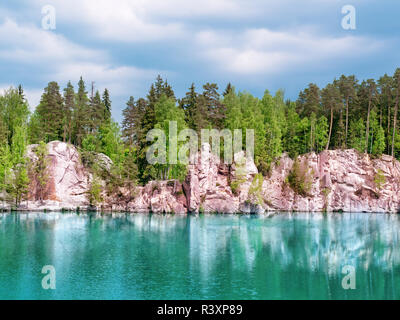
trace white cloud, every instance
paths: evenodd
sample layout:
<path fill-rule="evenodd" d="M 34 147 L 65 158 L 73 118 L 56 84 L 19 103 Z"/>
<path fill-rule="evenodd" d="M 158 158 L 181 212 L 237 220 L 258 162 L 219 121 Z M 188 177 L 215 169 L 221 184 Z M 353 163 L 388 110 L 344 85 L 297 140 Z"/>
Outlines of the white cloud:
<path fill-rule="evenodd" d="M 138 94 L 143 92 L 143 87 L 159 73 L 165 74 L 169 72 L 162 72 L 152 69 L 145 69 L 132 66 L 114 65 L 107 53 L 101 50 L 89 49 L 71 42 L 61 35 L 32 26 L 20 25 L 10 19 L 6 19 L 4 23 L 0 24 L 0 57 L 2 64 L 17 65 L 27 70 L 36 70 L 37 74 L 32 75 L 31 71 L 27 71 L 24 79 L 19 80 L 23 83 L 28 77 L 44 86 L 50 81 L 56 81 L 63 85 L 69 80 L 76 82 L 81 75 L 87 82 L 88 87 L 91 80 L 96 81 L 96 88 L 102 89 L 106 87 L 110 90 L 113 96 L 127 96 L 131 94 Z M 43 87 L 39 88 L 29 87 L 24 91 L 32 108 L 39 103 Z"/>
<path fill-rule="evenodd" d="M 107 56 L 102 52 L 89 49 L 75 44 L 58 34 L 40 29 L 34 26 L 23 26 L 19 25 L 14 21 L 10 19 L 6 19 L 0 26 L 0 39 L 3 39 L 0 43 L 0 58 L 5 60 L 26 63 L 44 63 L 44 65 L 61 64 L 67 61 L 79 61 L 84 60 L 97 61 L 104 60 Z"/>
<path fill-rule="evenodd" d="M 101 38 L 116 41 L 127 42 L 138 41 L 143 42 L 165 40 L 173 38 L 178 38 L 184 35 L 185 30 L 183 25 L 174 21 L 170 22 L 165 22 L 153 21 L 151 17 L 153 13 L 148 4 L 153 2 L 138 0 L 140 1 L 116 0 L 112 1 L 106 0 L 99 0 L 95 1 L 87 0 L 73 0 L 67 1 L 56 0 L 51 3 L 56 9 L 57 15 L 57 19 L 82 26 L 84 26 L 89 29 L 90 34 L 97 38 Z M 41 2 L 45 4 L 46 0 Z"/>
<path fill-rule="evenodd" d="M 272 74 L 292 68 L 300 68 L 320 65 L 325 62 L 335 63 L 338 59 L 350 59 L 369 54 L 382 47 L 382 43 L 368 38 L 351 36 L 337 37 L 322 36 L 309 31 L 274 31 L 263 29 L 250 29 L 236 34 L 232 32 L 204 31 L 197 34 L 196 39 L 200 58 L 212 63 L 221 70 L 241 74 Z"/>
<path fill-rule="evenodd" d="M 143 89 L 143 84 L 155 79 L 155 78 L 158 73 L 164 74 L 168 73 L 149 69 L 143 69 L 130 66 L 123 66 L 115 67 L 105 64 L 96 64 L 88 62 L 68 64 L 60 68 L 55 74 L 55 78 L 63 81 L 67 81 L 71 79 L 78 79 L 81 75 L 85 79 L 93 79 L 96 83 L 96 87 L 104 88 L 108 88 L 112 94 L 118 96 L 136 93 Z"/>

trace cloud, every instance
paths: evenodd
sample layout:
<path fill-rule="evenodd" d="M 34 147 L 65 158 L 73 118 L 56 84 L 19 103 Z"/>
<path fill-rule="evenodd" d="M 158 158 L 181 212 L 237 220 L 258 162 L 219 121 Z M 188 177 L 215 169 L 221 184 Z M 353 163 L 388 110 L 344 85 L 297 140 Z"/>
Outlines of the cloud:
<path fill-rule="evenodd" d="M 23 83 L 27 78 L 31 78 L 36 83 L 40 83 L 42 88 L 50 81 L 57 81 L 62 85 L 70 80 L 76 82 L 82 75 L 89 87 L 91 80 L 96 81 L 96 88 L 103 89 L 107 87 L 111 91 L 113 96 L 125 96 L 143 93 L 145 85 L 155 78 L 158 73 L 168 74 L 167 71 L 139 68 L 131 65 L 129 66 L 114 64 L 108 53 L 102 50 L 90 49 L 72 42 L 61 35 L 40 29 L 32 25 L 19 25 L 14 20 L 6 19 L 0 26 L 0 58 L 3 66 L 10 64 L 29 71 L 24 74 L 24 79 L 17 79 Z M 31 106 L 36 106 L 40 100 L 42 89 L 28 87 L 25 91 Z M 32 70 L 37 71 L 32 75 Z"/>
<path fill-rule="evenodd" d="M 257 74 L 272 74 L 289 70 L 291 68 L 306 68 L 312 65 L 316 66 L 324 63 L 337 61 L 341 59 L 353 59 L 370 54 L 383 47 L 383 42 L 374 40 L 364 37 L 349 36 L 333 37 L 319 35 L 309 30 L 305 31 L 275 31 L 262 28 L 258 29 L 251 29 L 238 33 L 229 32 L 207 31 L 199 32 L 195 38 L 199 49 L 199 57 L 214 64 L 221 71 L 246 75 Z"/>
<path fill-rule="evenodd" d="M 31 111 L 33 111 L 36 106 L 40 103 L 41 93 L 42 95 L 42 90 L 36 89 L 25 89 L 24 87 L 24 92 L 25 96 L 28 101 Z M 11 88 L 17 88 L 18 84 L 0 84 L 0 95 L 4 94 L 4 91 L 8 90 Z"/>
<path fill-rule="evenodd" d="M 2 40 L 0 43 L 0 58 L 4 60 L 27 64 L 36 64 L 41 63 L 45 66 L 53 67 L 57 64 L 61 65 L 66 62 L 87 60 L 85 61 L 101 61 L 106 58 L 106 54 L 102 52 L 90 49 L 77 45 L 58 34 L 40 29 L 32 25 L 21 26 L 11 19 L 6 19 L 0 26 L 0 37 Z"/>
<path fill-rule="evenodd" d="M 90 34 L 97 38 L 105 39 L 122 42 L 145 42 L 165 40 L 173 38 L 179 38 L 185 34 L 185 30 L 183 24 L 174 21 L 170 21 L 161 23 L 152 19 L 152 11 L 148 4 L 153 2 L 138 0 L 140 1 L 116 0 L 112 1 L 106 0 L 97 0 L 95 3 L 90 0 L 76 0 L 64 1 L 56 0 L 51 3 L 56 8 L 57 18 L 68 23 L 75 23 L 81 26 L 86 26 L 89 30 Z M 163 4 L 160 8 L 166 8 Z M 41 3 L 45 4 L 46 0 Z"/>

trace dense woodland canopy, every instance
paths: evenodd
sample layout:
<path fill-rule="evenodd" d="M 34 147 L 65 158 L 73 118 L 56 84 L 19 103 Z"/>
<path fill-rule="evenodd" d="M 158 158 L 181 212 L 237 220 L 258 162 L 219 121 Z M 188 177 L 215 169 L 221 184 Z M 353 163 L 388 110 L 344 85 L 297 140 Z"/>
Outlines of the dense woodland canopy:
<path fill-rule="evenodd" d="M 93 82 L 89 89 L 81 77 L 75 89 L 71 82 L 62 90 L 56 82 L 49 82 L 42 95 L 40 103 L 31 114 L 22 87 L 7 89 L 0 97 L 0 189 L 12 195 L 17 204 L 26 193 L 32 169 L 26 157 L 26 146 L 58 140 L 70 143 L 78 147 L 85 163 L 92 167 L 94 173 L 109 182 L 110 190 L 116 185 L 132 187 L 136 184 L 158 179 L 183 179 L 187 170 L 183 164 L 169 165 L 150 165 L 146 159 L 146 152 L 150 144 L 145 138 L 149 129 L 158 128 L 168 133 L 168 122 L 172 120 L 178 122 L 178 130 L 189 128 L 199 131 L 204 128 L 255 130 L 255 162 L 261 172 L 267 176 L 272 162 L 286 151 L 291 157 L 310 152 L 320 152 L 326 149 L 342 149 L 351 148 L 376 156 L 386 153 L 400 159 L 400 133 L 397 122 L 400 93 L 400 68 L 392 76 L 386 74 L 376 80 L 372 79 L 361 81 L 354 76 L 342 76 L 322 88 L 311 82 L 300 94 L 296 101 L 285 100 L 283 91 L 279 90 L 273 96 L 267 89 L 261 99 L 247 92 L 238 92 L 230 83 L 222 93 L 216 83 L 208 83 L 197 89 L 193 83 L 184 97 L 177 98 L 170 84 L 159 76 L 151 86 L 146 97 L 130 97 L 123 112 L 122 128 L 111 117 L 111 103 L 109 90 L 96 91 Z M 110 157 L 114 164 L 107 174 L 96 169 L 95 155 L 100 152 Z M 94 193 L 99 193 L 99 185 L 93 185 Z"/>

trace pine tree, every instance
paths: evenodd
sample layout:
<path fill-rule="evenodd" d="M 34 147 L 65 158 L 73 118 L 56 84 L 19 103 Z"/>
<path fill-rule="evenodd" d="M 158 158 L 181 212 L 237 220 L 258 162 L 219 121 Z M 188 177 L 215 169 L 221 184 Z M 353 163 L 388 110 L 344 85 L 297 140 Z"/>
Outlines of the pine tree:
<path fill-rule="evenodd" d="M 87 95 L 86 86 L 81 76 L 78 85 L 78 91 L 76 95 L 75 104 L 75 108 L 73 112 L 74 126 L 74 138 L 73 140 L 76 145 L 81 146 L 82 142 L 87 131 L 88 125 L 89 103 L 89 99 Z"/>
<path fill-rule="evenodd" d="M 330 116 L 330 121 L 328 139 L 326 147 L 326 150 L 328 150 L 331 143 L 332 130 L 333 126 L 334 115 L 336 111 L 340 108 L 340 93 L 337 87 L 333 84 L 328 84 L 322 91 L 322 103 L 325 109 L 329 110 Z"/>
<path fill-rule="evenodd" d="M 224 105 L 220 101 L 220 96 L 218 92 L 218 88 L 217 84 L 213 83 L 206 83 L 203 87 L 204 90 L 202 94 L 203 98 L 202 104 L 204 102 L 207 111 L 207 115 L 206 113 L 207 118 L 210 122 L 213 128 L 222 129 L 224 124 L 226 109 Z"/>
<path fill-rule="evenodd" d="M 378 80 L 378 87 L 380 92 L 379 99 L 380 108 L 382 116 L 384 114 L 383 109 L 386 109 L 386 125 L 382 122 L 380 123 L 382 127 L 386 126 L 385 132 L 386 138 L 385 136 L 386 141 L 387 151 L 388 155 L 390 153 L 391 139 L 390 140 L 391 134 L 390 130 L 391 126 L 391 108 L 393 104 L 393 86 L 394 88 L 393 78 L 386 74 Z"/>
<path fill-rule="evenodd" d="M 105 88 L 105 89 L 102 96 L 102 104 L 103 104 L 105 108 L 104 112 L 104 119 L 107 120 L 111 119 L 111 107 L 112 109 L 111 102 L 109 92 L 107 88 Z"/>
<path fill-rule="evenodd" d="M 50 82 L 46 88 L 44 89 L 39 106 L 35 109 L 39 120 L 40 126 L 44 133 L 45 142 L 56 140 L 62 140 L 63 135 L 64 131 L 65 114 L 63 97 L 60 93 L 59 85 L 55 82 Z"/>
<path fill-rule="evenodd" d="M 395 138 L 397 131 L 396 133 L 397 120 L 398 108 L 400 97 L 400 68 L 398 68 L 395 73 L 394 75 L 395 89 L 396 87 L 395 104 L 394 114 L 393 125 L 392 144 L 392 150 L 391 154 L 393 158 L 395 154 Z"/>
<path fill-rule="evenodd" d="M 224 97 L 228 95 L 230 93 L 231 93 L 232 90 L 234 90 L 234 88 L 230 82 L 227 84 L 226 90 L 225 88 L 223 95 Z"/>
<path fill-rule="evenodd" d="M 297 112 L 302 116 L 310 116 L 312 112 L 317 115 L 321 114 L 322 109 L 321 108 L 321 93 L 319 88 L 316 84 L 310 83 L 308 87 L 303 91 L 300 92 L 299 97 L 296 104 L 297 106 Z"/>
<path fill-rule="evenodd" d="M 368 152 L 368 148 L 370 124 L 370 118 L 371 110 L 373 109 L 377 94 L 377 90 L 375 81 L 372 79 L 368 79 L 367 81 L 363 81 L 360 87 L 360 91 L 362 96 L 363 96 L 364 103 L 367 105 L 366 110 L 367 108 L 366 128 L 364 152 L 366 153 Z"/>
<path fill-rule="evenodd" d="M 345 129 L 344 147 L 346 148 L 347 146 L 348 133 L 349 113 L 349 109 L 350 101 L 356 98 L 356 88 L 358 81 L 355 77 L 354 75 L 346 77 L 343 74 L 337 82 L 338 87 L 340 91 L 342 99 L 343 99 L 346 112 Z"/>
<path fill-rule="evenodd" d="M 196 127 L 195 116 L 197 104 L 197 98 L 198 94 L 196 92 L 194 83 L 192 83 L 192 84 L 185 96 L 181 101 L 181 105 L 185 112 L 185 118 L 187 123 L 190 128 L 197 129 Z"/>
<path fill-rule="evenodd" d="M 64 142 L 69 141 L 67 142 L 71 143 L 73 126 L 73 112 L 76 108 L 75 103 L 75 96 L 74 89 L 70 81 L 69 81 L 66 88 L 64 90 L 64 118 L 63 129 L 64 127 L 63 134 L 63 140 Z"/>

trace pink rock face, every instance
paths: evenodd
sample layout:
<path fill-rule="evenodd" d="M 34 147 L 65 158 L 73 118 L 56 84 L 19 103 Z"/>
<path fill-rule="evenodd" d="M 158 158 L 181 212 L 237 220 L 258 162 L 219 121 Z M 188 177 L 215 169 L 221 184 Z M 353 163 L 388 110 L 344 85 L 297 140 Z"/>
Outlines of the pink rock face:
<path fill-rule="evenodd" d="M 309 168 L 312 183 L 310 193 L 306 196 L 297 195 L 283 182 L 294 162 L 285 155 L 281 158 L 279 167 L 274 167 L 271 178 L 264 179 L 263 188 L 263 195 L 267 210 L 298 211 L 315 212 L 319 211 L 368 212 L 398 212 L 400 205 L 399 189 L 400 163 L 391 157 L 385 155 L 379 159 L 372 159 L 367 155 L 360 154 L 354 150 L 329 150 L 317 155 L 313 153 L 299 157 L 298 161 Z M 378 169 L 384 176 L 385 182 L 380 186 L 374 181 L 378 174 Z"/>
<path fill-rule="evenodd" d="M 74 209 L 78 207 L 86 207 L 88 204 L 87 196 L 86 194 L 89 188 L 89 174 L 83 166 L 81 162 L 79 153 L 74 146 L 58 141 L 48 142 L 48 161 L 49 165 L 47 170 L 48 178 L 48 182 L 45 188 L 42 201 L 40 201 L 38 191 L 39 188 L 38 183 L 34 178 L 31 181 L 29 196 L 29 200 L 32 201 L 31 206 L 39 208 L 42 206 L 47 207 L 54 207 Z M 37 157 L 34 151 L 36 145 L 30 145 L 27 154 L 32 161 L 36 161 Z"/>
<path fill-rule="evenodd" d="M 272 166 L 270 176 L 263 178 L 260 193 L 255 197 L 252 188 L 254 178 L 258 172 L 253 162 L 245 157 L 244 152 L 234 155 L 235 162 L 230 166 L 223 163 L 210 151 L 209 145 L 204 144 L 201 151 L 196 157 L 197 163 L 189 165 L 187 176 L 184 182 L 174 181 L 153 181 L 142 187 L 136 187 L 134 192 L 122 188 L 114 191 L 123 197 L 108 196 L 104 194 L 104 201 L 100 206 L 104 209 L 137 212 L 172 213 L 184 214 L 188 212 L 223 213 L 260 213 L 276 211 L 296 211 L 317 212 L 321 211 L 366 212 L 398 212 L 400 207 L 400 163 L 389 156 L 383 156 L 379 159 L 372 159 L 367 155 L 360 154 L 354 150 L 342 150 L 324 151 L 318 155 L 312 153 L 298 157 L 297 161 L 300 167 L 307 172 L 310 186 L 305 196 L 296 194 L 289 185 L 287 178 L 293 167 L 294 161 L 285 154 Z M 30 187 L 29 200 L 26 206 L 27 210 L 42 209 L 58 210 L 63 209 L 88 208 L 87 192 L 90 186 L 91 174 L 82 166 L 77 148 L 65 143 L 55 141 L 48 144 L 49 159 L 50 165 L 48 169 L 49 181 L 45 189 L 43 201 L 38 201 L 38 182 L 33 180 Z M 35 162 L 34 146 L 29 146 L 27 155 Z M 384 176 L 383 182 L 377 184 L 376 179 L 379 175 Z M 110 165 L 110 160 L 103 155 L 104 161 Z"/>

